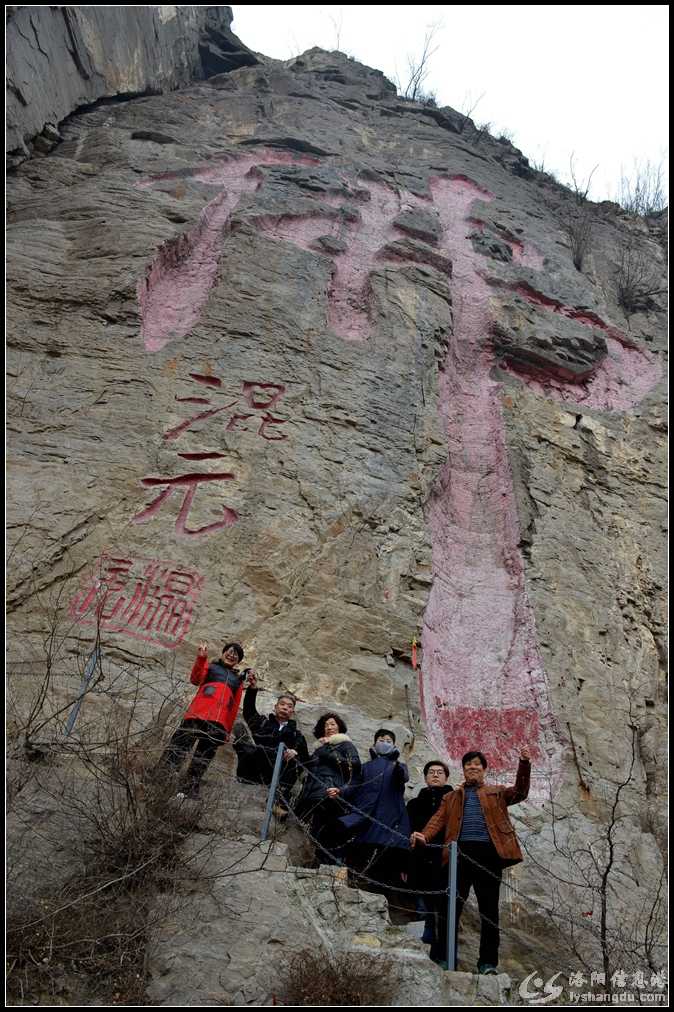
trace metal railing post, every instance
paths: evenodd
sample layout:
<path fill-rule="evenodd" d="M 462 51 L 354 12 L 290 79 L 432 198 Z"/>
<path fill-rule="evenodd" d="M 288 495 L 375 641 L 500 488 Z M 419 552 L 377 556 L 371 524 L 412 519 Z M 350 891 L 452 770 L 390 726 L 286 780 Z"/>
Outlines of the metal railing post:
<path fill-rule="evenodd" d="M 261 841 L 266 841 L 268 834 L 272 816 L 272 811 L 280 774 L 282 759 L 285 749 L 284 743 L 280 743 L 278 747 L 269 793 L 264 820 L 261 833 Z"/>
<path fill-rule="evenodd" d="M 456 908 L 457 886 L 457 867 L 458 845 L 455 841 L 449 844 L 449 872 L 448 895 L 447 934 L 447 963 L 449 971 L 454 971 L 456 967 L 456 958 L 458 945 L 456 939 Z"/>
<path fill-rule="evenodd" d="M 89 683 L 94 673 L 96 665 L 100 656 L 100 648 L 97 646 L 91 655 L 87 663 L 79 690 L 78 697 L 69 715 L 65 729 L 65 737 L 68 737 L 71 733 L 79 713 L 83 698 L 86 693 Z"/>

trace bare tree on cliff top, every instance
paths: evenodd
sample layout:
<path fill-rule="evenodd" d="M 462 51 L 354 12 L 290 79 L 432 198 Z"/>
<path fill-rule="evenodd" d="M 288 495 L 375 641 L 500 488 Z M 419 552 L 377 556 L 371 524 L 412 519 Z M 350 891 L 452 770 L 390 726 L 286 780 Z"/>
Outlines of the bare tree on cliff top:
<path fill-rule="evenodd" d="M 404 98 L 414 101 L 421 100 L 423 93 L 423 86 L 428 76 L 430 60 L 439 47 L 433 45 L 435 37 L 442 26 L 441 22 L 436 22 L 427 29 L 421 54 L 416 58 L 408 54 L 407 59 L 408 67 L 407 84 L 403 87 L 398 76 L 396 82 L 398 89 L 402 94 Z"/>

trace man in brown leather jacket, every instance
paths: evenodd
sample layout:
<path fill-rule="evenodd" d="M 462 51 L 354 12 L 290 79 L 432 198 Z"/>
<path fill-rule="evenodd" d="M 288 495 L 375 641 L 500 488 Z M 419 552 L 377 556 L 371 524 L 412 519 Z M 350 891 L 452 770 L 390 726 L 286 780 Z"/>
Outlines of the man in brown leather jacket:
<path fill-rule="evenodd" d="M 467 752 L 463 758 L 464 784 L 447 794 L 436 814 L 431 818 L 422 831 L 413 833 L 411 839 L 412 846 L 429 844 L 443 831 L 443 865 L 445 869 L 442 885 L 446 886 L 446 871 L 448 860 L 448 844 L 455 841 L 459 843 L 456 920 L 457 930 L 461 912 L 472 886 L 475 890 L 481 921 L 480 952 L 478 962 L 478 973 L 496 974 L 499 947 L 498 910 L 502 868 L 521 862 L 522 854 L 507 811 L 508 806 L 525 800 L 528 795 L 530 779 L 530 758 L 528 748 L 520 749 L 520 758 L 515 785 L 511 787 L 484 784 L 487 761 L 480 751 Z M 447 949 L 446 897 L 440 895 L 438 910 L 438 935 L 431 946 L 430 958 L 441 964 L 445 962 Z"/>

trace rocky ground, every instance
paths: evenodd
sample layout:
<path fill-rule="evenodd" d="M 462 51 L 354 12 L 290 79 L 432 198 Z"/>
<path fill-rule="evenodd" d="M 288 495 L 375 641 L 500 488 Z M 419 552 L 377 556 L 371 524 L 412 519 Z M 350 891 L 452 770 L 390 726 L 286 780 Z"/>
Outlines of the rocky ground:
<path fill-rule="evenodd" d="M 625 302 L 621 281 L 625 258 L 664 279 L 663 220 L 631 218 L 613 204 L 591 205 L 592 239 L 577 269 L 577 198 L 531 168 L 521 153 L 452 112 L 401 100 L 384 76 L 340 54 L 313 50 L 285 64 L 263 58 L 169 92 L 95 105 L 58 122 L 58 137 L 16 168 L 8 180 L 8 670 L 11 726 L 25 728 L 41 677 L 47 672 L 41 712 L 69 707 L 99 633 L 104 679 L 82 708 L 90 723 L 110 705 L 149 716 L 161 698 L 180 698 L 198 641 L 241 640 L 267 691 L 293 690 L 305 729 L 328 707 L 342 711 L 362 755 L 381 724 L 395 728 L 412 772 L 409 795 L 419 789 L 424 761 L 441 754 L 459 779 L 461 753 L 473 743 L 488 752 L 497 778 L 511 778 L 521 744 L 534 748 L 532 799 L 512 811 L 527 857 L 513 873 L 507 911 L 513 942 L 504 963 L 516 979 L 572 966 L 601 967 L 601 908 L 607 898 L 609 927 L 603 950 L 630 972 L 661 966 L 660 890 L 665 850 L 665 320 L 662 294 Z M 325 888 L 319 875 L 251 872 L 262 907 L 268 889 L 299 923 L 299 891 Z M 242 1003 L 270 986 L 245 968 L 222 992 Z M 177 982 L 162 968 L 157 994 L 167 996 Z M 277 946 L 265 920 L 254 944 Z M 248 878 L 233 887 L 240 907 Z M 186 941 L 183 970 L 196 956 Z"/>

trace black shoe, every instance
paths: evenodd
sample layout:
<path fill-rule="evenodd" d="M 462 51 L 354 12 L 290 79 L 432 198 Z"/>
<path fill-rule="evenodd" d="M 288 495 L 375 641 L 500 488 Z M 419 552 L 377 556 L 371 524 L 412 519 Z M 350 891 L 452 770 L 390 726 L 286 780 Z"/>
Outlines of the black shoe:
<path fill-rule="evenodd" d="M 490 964 L 478 964 L 478 975 L 497 975 L 498 973 L 497 968 Z"/>

